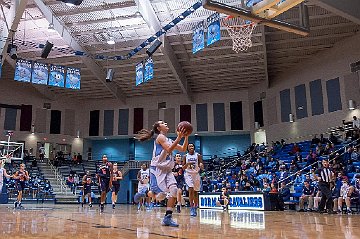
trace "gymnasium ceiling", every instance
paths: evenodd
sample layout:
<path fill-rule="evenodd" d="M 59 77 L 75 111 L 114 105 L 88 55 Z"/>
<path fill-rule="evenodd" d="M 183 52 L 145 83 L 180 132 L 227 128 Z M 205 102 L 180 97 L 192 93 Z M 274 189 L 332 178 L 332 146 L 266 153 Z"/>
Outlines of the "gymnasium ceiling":
<path fill-rule="evenodd" d="M 80 50 L 95 55 L 124 55 L 154 33 L 161 26 L 165 25 L 198 0 L 139 0 L 147 6 L 152 6 L 156 16 L 155 20 L 141 14 L 140 6 L 133 0 L 84 0 L 80 6 L 70 7 L 61 2 L 53 0 L 28 0 L 26 7 L 15 34 L 16 42 L 25 40 L 26 44 L 18 44 L 18 56 L 27 59 L 82 68 L 81 90 L 77 91 L 53 87 L 35 86 L 41 93 L 50 98 L 73 97 L 84 99 L 97 98 L 117 98 L 124 100 L 137 96 L 146 96 L 187 93 L 190 97 L 193 93 L 243 89 L 267 80 L 266 67 L 270 81 L 275 75 L 285 71 L 302 61 L 321 51 L 331 48 L 334 44 L 357 33 L 360 29 L 360 25 L 310 2 L 307 3 L 309 9 L 311 32 L 309 36 L 304 37 L 274 29 L 259 27 L 254 31 L 253 46 L 248 52 L 235 53 L 232 49 L 232 42 L 225 29 L 222 27 L 222 40 L 196 54 L 192 54 L 192 29 L 199 22 L 206 19 L 213 12 L 201 8 L 169 31 L 163 40 L 168 43 L 154 54 L 154 80 L 136 87 L 135 83 L 135 64 L 147 56 L 144 49 L 129 60 L 121 61 L 99 61 L 86 57 L 81 57 L 58 50 L 62 48 Z M 47 40 L 54 43 L 55 47 L 46 60 L 40 58 L 41 49 L 33 46 Z M 279 18 L 295 23 L 298 19 L 298 9 L 294 8 L 282 14 Z M 114 68 L 116 73 L 112 83 L 105 83 L 106 68 Z M 56 29 L 60 32 L 50 33 L 47 30 L 49 22 L 54 22 Z M 115 38 L 116 44 L 112 46 L 105 43 L 111 34 Z M 230 3 L 237 2 L 234 0 L 223 0 Z M 12 4 L 11 1 L 0 0 Z M 12 60 L 6 59 L 13 65 Z"/>

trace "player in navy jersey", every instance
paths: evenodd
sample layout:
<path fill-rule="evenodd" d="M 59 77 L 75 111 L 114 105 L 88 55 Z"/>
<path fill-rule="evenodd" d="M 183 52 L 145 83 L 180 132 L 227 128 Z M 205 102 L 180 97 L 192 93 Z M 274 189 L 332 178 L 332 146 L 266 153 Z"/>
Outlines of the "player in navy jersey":
<path fill-rule="evenodd" d="M 115 205 L 117 200 L 117 196 L 120 189 L 120 180 L 122 180 L 123 179 L 122 174 L 120 170 L 118 170 L 117 163 L 115 163 L 113 164 L 112 177 L 112 208 L 115 209 Z"/>
<path fill-rule="evenodd" d="M 176 181 L 172 171 L 174 167 L 174 161 L 172 153 L 175 149 L 182 152 L 186 150 L 188 143 L 188 136 L 186 136 L 186 128 L 179 128 L 177 132 L 177 138 L 173 141 L 166 136 L 169 129 L 166 122 L 161 121 L 156 121 L 151 131 L 144 129 L 140 130 L 136 136 L 136 140 L 145 141 L 155 137 L 150 170 L 150 190 L 156 195 L 156 199 L 160 201 L 164 200 L 168 192 L 169 196 L 167 203 L 166 213 L 161 225 L 176 227 L 180 226 L 172 219 L 172 211 L 176 201 L 177 191 Z M 182 138 L 185 138 L 183 145 L 179 144 Z"/>
<path fill-rule="evenodd" d="M 18 192 L 17 201 L 16 200 L 14 204 L 14 208 L 20 207 L 19 208 L 23 207 L 21 205 L 23 191 L 25 187 L 25 183 L 28 179 L 29 181 L 29 175 L 27 171 L 25 169 L 25 164 L 20 164 L 20 168 L 13 176 L 13 177 L 15 180 L 15 187 Z"/>
<path fill-rule="evenodd" d="M 88 197 L 89 207 L 92 207 L 91 189 L 92 184 L 93 186 L 93 181 L 91 175 L 89 171 L 87 171 L 82 180 L 83 187 L 83 191 L 82 206 L 82 208 L 85 202 L 85 198 Z"/>
<path fill-rule="evenodd" d="M 102 158 L 102 163 L 99 167 L 98 175 L 100 190 L 101 194 L 100 205 L 100 211 L 102 212 L 104 211 L 104 207 L 106 200 L 106 194 L 111 190 L 112 186 L 111 174 L 112 170 L 113 170 L 112 165 L 109 161 L 108 163 L 108 159 L 106 155 L 103 155 Z"/>
<path fill-rule="evenodd" d="M 173 169 L 173 173 L 175 177 L 177 184 L 177 212 L 180 213 L 181 211 L 182 195 L 182 191 L 185 183 L 184 178 L 184 172 L 182 162 L 182 157 L 179 153 L 175 155 L 175 165 Z"/>

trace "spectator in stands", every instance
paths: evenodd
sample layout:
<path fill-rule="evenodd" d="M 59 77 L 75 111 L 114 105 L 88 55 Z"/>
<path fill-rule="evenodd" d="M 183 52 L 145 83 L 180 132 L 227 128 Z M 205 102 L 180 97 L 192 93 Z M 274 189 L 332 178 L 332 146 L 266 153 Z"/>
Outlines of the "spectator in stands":
<path fill-rule="evenodd" d="M 360 161 L 360 148 L 357 148 L 354 146 L 351 156 L 351 160 L 352 162 L 356 162 Z"/>
<path fill-rule="evenodd" d="M 314 188 L 309 185 L 311 184 L 307 181 L 305 181 L 304 184 L 302 192 L 302 197 L 301 195 L 299 205 L 300 209 L 299 212 L 304 212 L 305 210 L 304 203 L 308 203 L 308 207 L 307 211 L 312 211 L 314 199 Z"/>
<path fill-rule="evenodd" d="M 316 137 L 318 136 L 315 134 L 311 141 L 311 146 L 315 146 L 319 144 L 318 143 L 320 142 L 320 139 Z"/>
<path fill-rule="evenodd" d="M 337 145 L 335 144 L 339 144 L 339 141 L 337 137 L 332 133 L 329 135 L 329 140 L 332 144 Z"/>
<path fill-rule="evenodd" d="M 281 165 L 279 169 L 280 173 L 279 177 L 279 181 L 284 181 L 285 185 L 289 180 L 288 177 L 288 173 L 286 171 L 286 167 L 285 165 Z"/>
<path fill-rule="evenodd" d="M 306 166 L 308 166 L 313 164 L 317 161 L 316 160 L 317 155 L 312 151 L 314 150 L 310 149 L 309 153 L 306 158 L 305 160 L 306 162 Z"/>
<path fill-rule="evenodd" d="M 342 184 L 343 176 L 343 172 L 339 172 L 338 171 L 337 176 L 335 180 L 335 185 L 337 189 L 340 189 Z"/>
<path fill-rule="evenodd" d="M 280 142 L 282 146 L 285 146 L 286 143 L 284 139 L 283 140 L 282 138 Z"/>
<path fill-rule="evenodd" d="M 350 200 L 352 195 L 354 191 L 354 187 L 350 185 L 349 186 L 348 179 L 345 175 L 342 179 L 342 186 L 341 186 L 339 195 L 338 200 L 338 213 L 341 213 L 342 211 L 343 202 L 345 201 L 346 205 L 346 213 L 351 214 L 352 212 L 350 208 L 351 207 L 351 203 Z"/>
<path fill-rule="evenodd" d="M 223 210 L 226 210 L 227 208 L 230 196 L 228 191 L 227 188 L 222 188 L 222 192 L 220 197 L 216 204 L 223 207 Z"/>
<path fill-rule="evenodd" d="M 266 182 L 264 182 L 262 191 L 265 193 L 270 192 L 271 189 L 268 183 Z"/>
<path fill-rule="evenodd" d="M 297 172 L 297 173 L 294 180 L 294 184 L 297 185 L 303 185 L 305 179 L 304 178 L 304 177 L 301 172 Z"/>
<path fill-rule="evenodd" d="M 301 149 L 295 142 L 292 148 L 290 153 L 288 154 L 293 155 L 294 155 L 302 151 L 301 150 Z"/>
<path fill-rule="evenodd" d="M 82 160 L 82 155 L 79 153 L 78 152 L 77 159 L 78 163 L 81 164 L 83 159 Z"/>
<path fill-rule="evenodd" d="M 281 186 L 279 190 L 279 195 L 282 199 L 285 203 L 285 201 L 289 201 L 290 200 L 291 192 L 290 194 L 290 189 L 287 187 L 285 182 L 283 182 L 282 181 Z"/>
<path fill-rule="evenodd" d="M 302 160 L 302 156 L 300 152 L 299 152 L 295 154 L 295 161 L 298 162 L 302 162 L 303 158 Z"/>
<path fill-rule="evenodd" d="M 348 147 L 345 153 L 343 154 L 341 162 L 342 166 L 346 166 L 345 167 L 350 163 L 351 163 L 352 147 Z"/>
<path fill-rule="evenodd" d="M 272 183 L 270 187 L 269 197 L 270 197 L 271 210 L 282 211 L 284 210 L 284 201 L 281 195 L 277 189 L 276 186 L 276 184 Z"/>
<path fill-rule="evenodd" d="M 249 180 L 248 182 L 246 182 L 245 186 L 244 186 L 242 191 L 254 191 L 253 187 L 250 182 Z"/>
<path fill-rule="evenodd" d="M 251 174 L 250 177 L 249 181 L 251 185 L 254 189 L 256 189 L 260 187 L 260 182 L 255 178 L 253 174 Z"/>
<path fill-rule="evenodd" d="M 43 162 L 44 161 L 45 153 L 45 148 L 43 144 L 42 144 L 40 148 L 39 146 L 39 158 L 40 162 Z"/>
<path fill-rule="evenodd" d="M 319 156 L 323 155 L 324 152 L 324 148 L 322 144 L 320 143 L 319 143 L 316 148 L 316 152 L 315 150 L 317 156 Z"/>
<path fill-rule="evenodd" d="M 358 131 L 360 128 L 360 119 L 357 118 L 357 116 L 353 116 L 353 119 L 352 124 L 354 129 Z"/>
<path fill-rule="evenodd" d="M 290 164 L 290 170 L 289 168 L 290 173 L 294 173 L 297 172 L 300 168 L 296 160 L 297 159 L 293 159 Z"/>
<path fill-rule="evenodd" d="M 325 144 L 328 142 L 328 139 L 324 138 L 323 134 L 320 134 L 320 140 L 319 138 L 320 142 L 318 143 Z"/>
<path fill-rule="evenodd" d="M 323 152 L 323 155 L 329 155 L 334 152 L 334 148 L 332 147 L 331 143 L 327 143 Z"/>
<path fill-rule="evenodd" d="M 73 193 L 74 194 L 75 194 L 75 190 L 74 177 L 72 174 L 70 174 L 67 179 L 67 184 L 71 189 Z"/>
<path fill-rule="evenodd" d="M 235 183 L 234 192 L 239 192 L 240 190 L 240 186 L 239 182 L 237 182 Z"/>

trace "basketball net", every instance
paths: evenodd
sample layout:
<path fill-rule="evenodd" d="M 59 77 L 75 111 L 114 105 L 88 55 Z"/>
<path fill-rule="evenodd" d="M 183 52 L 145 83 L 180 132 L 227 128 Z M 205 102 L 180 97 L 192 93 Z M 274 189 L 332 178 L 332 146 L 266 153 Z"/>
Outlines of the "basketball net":
<path fill-rule="evenodd" d="M 243 19 L 239 17 L 228 16 L 228 17 L 224 19 L 224 24 L 227 29 L 228 33 L 232 39 L 233 45 L 233 49 L 237 54 L 241 51 L 247 51 L 251 46 L 252 48 L 252 43 L 251 39 L 252 33 L 257 24 L 254 22 L 250 22 Z"/>

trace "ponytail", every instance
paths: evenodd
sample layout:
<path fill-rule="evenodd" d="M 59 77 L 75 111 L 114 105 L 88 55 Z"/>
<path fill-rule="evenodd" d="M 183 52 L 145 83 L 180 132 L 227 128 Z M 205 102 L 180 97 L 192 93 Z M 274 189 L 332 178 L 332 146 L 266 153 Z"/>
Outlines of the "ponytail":
<path fill-rule="evenodd" d="M 152 130 L 150 131 L 146 129 L 144 129 L 140 130 L 135 136 L 135 140 L 136 139 L 142 142 L 148 140 L 152 138 L 154 134 L 154 131 Z"/>
<path fill-rule="evenodd" d="M 156 121 L 158 122 L 154 123 L 153 128 L 151 131 L 146 129 L 142 129 L 136 133 L 135 138 L 136 139 L 142 142 L 151 139 L 155 134 L 159 134 L 160 133 L 158 129 L 159 126 L 161 121 Z"/>

